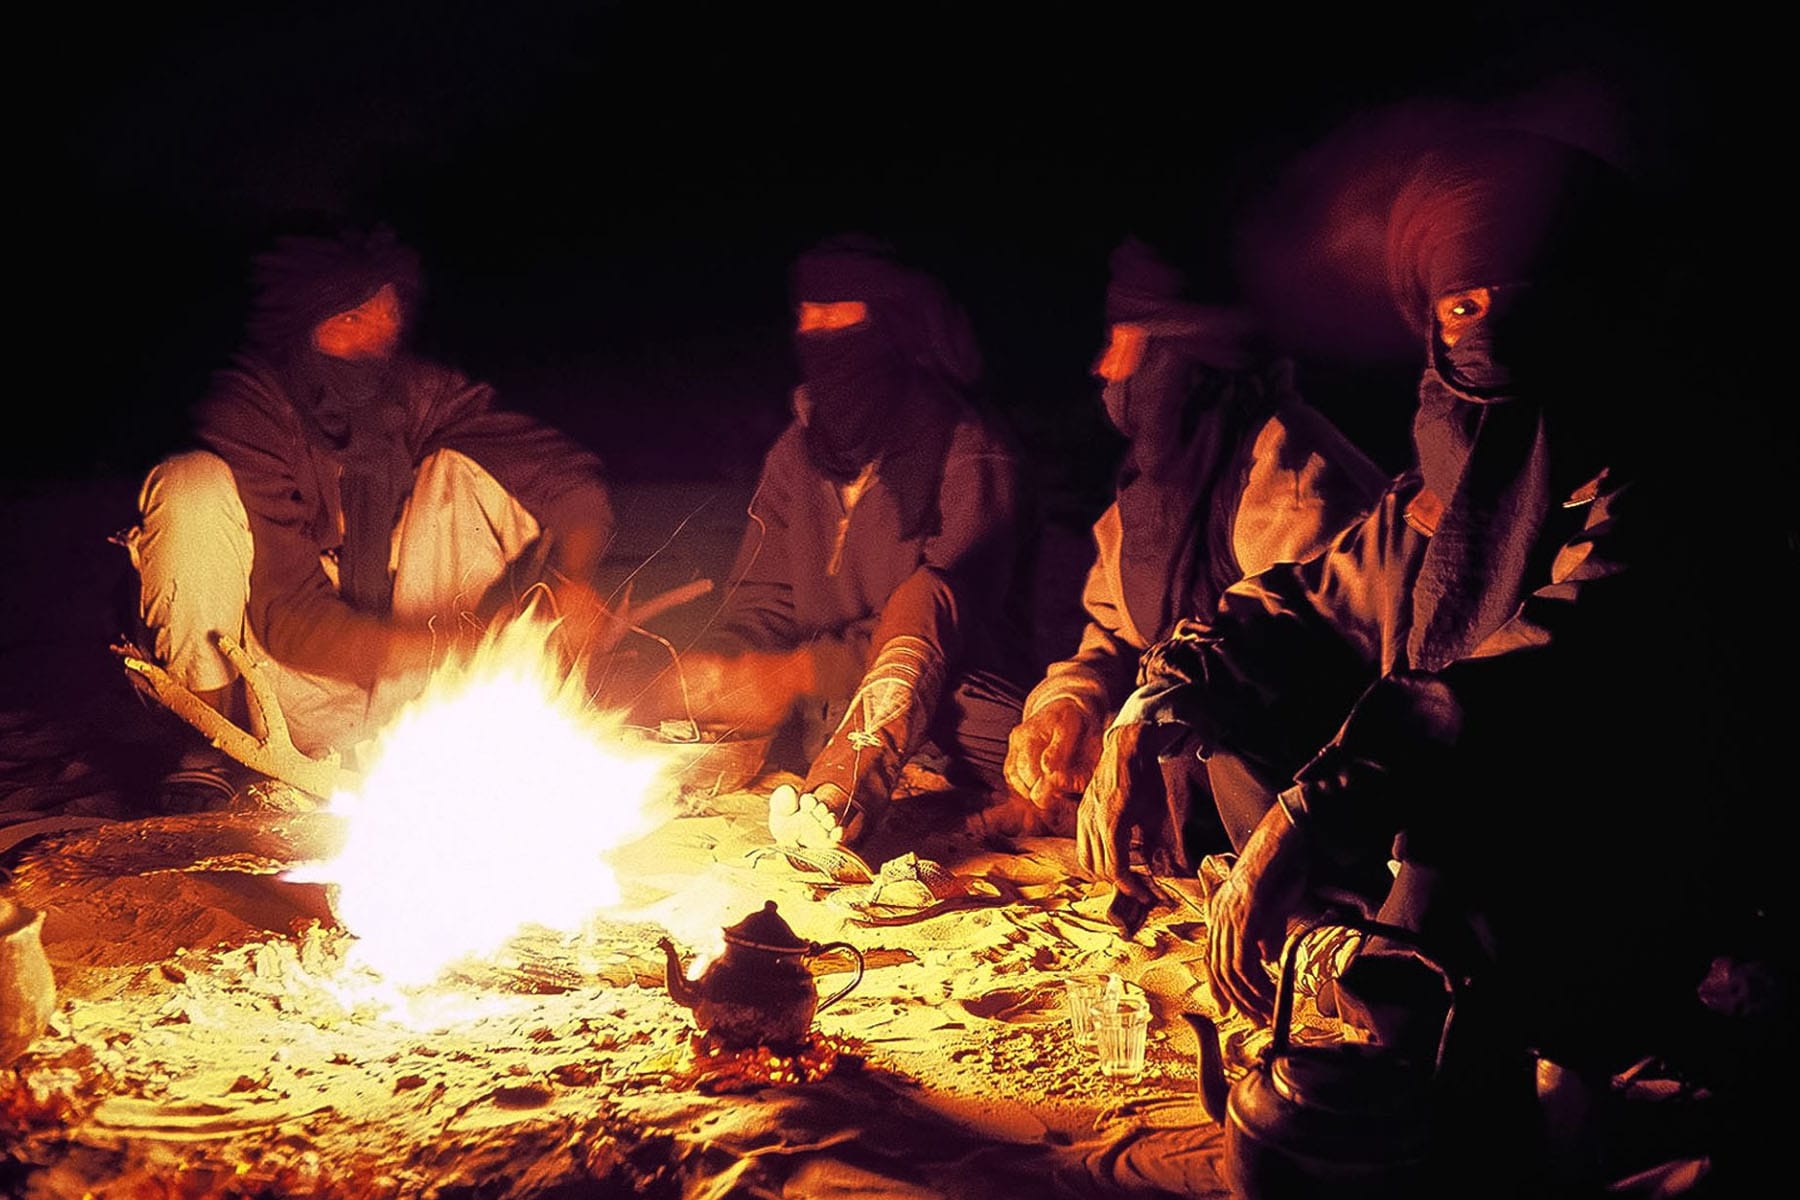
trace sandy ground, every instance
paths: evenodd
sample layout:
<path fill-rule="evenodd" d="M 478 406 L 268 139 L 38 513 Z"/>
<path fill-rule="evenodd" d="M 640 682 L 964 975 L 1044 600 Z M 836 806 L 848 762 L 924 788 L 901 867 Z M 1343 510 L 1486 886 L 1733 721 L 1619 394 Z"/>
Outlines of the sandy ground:
<path fill-rule="evenodd" d="M 1216 1133 L 1197 1108 L 1192 1050 L 1177 1012 L 1198 1002 L 1191 920 L 1146 930 L 1128 944 L 1108 927 L 1101 890 L 1069 878 L 1066 843 L 1003 843 L 972 829 L 921 838 L 920 850 L 950 863 L 979 898 L 1003 880 L 1013 903 L 955 911 L 903 927 L 859 924 L 903 909 L 866 905 L 867 889 L 831 886 L 767 854 L 761 789 L 723 795 L 628 847 L 617 858 L 628 902 L 587 926 L 521 948 L 416 999 L 425 1011 L 405 1018 L 357 991 L 320 893 L 250 869 L 259 854 L 158 869 L 123 877 L 57 866 L 66 856 L 28 856 L 12 892 L 53 915 L 44 935 L 64 990 L 61 1008 L 23 1066 L 42 1108 L 12 1114 L 33 1128 L 28 1195 L 60 1196 L 210 1171 L 271 1196 L 305 1176 L 326 1194 L 448 1194 L 477 1183 L 498 1195 L 537 1195 L 553 1183 L 604 1182 L 686 1195 L 810 1194 L 957 1194 L 974 1171 L 987 1195 L 1218 1194 Z M 675 929 L 687 967 L 709 931 L 754 911 L 771 899 L 804 939 L 851 942 L 873 965 L 844 1000 L 820 1013 L 816 1028 L 839 1054 L 833 1069 L 813 1082 L 711 1095 L 691 1013 L 670 999 L 650 931 Z M 1073 1044 L 1060 992 L 1064 972 L 1099 968 L 1141 980 L 1156 996 L 1146 1075 L 1129 1084 L 1100 1077 L 1092 1053 Z M 188 827 L 192 845 L 229 842 L 229 830 Z M 824 995 L 847 982 L 842 962 L 818 977 Z M 625 1148 L 662 1138 L 662 1146 L 624 1164 Z M 273 822 L 261 849 L 280 845 Z"/>
<path fill-rule="evenodd" d="M 829 881 L 767 851 L 766 777 L 745 790 L 689 796 L 672 817 L 615 855 L 625 899 L 577 928 L 538 932 L 421 995 L 426 1012 L 402 1016 L 359 982 L 324 887 L 285 881 L 280 871 L 319 852 L 317 814 L 249 813 L 177 820 L 148 815 L 144 798 L 185 730 L 133 695 L 108 647 L 131 600 L 124 555 L 105 538 L 129 517 L 129 486 L 91 481 L 12 496 L 7 508 L 7 561 L 20 565 L 7 592 L 4 707 L 0 711 L 0 845 L 7 893 L 48 913 L 43 936 L 59 989 L 47 1031 L 0 1080 L 0 1184 L 28 1197 L 178 1195 L 504 1197 L 631 1194 L 670 1196 L 1223 1196 L 1221 1132 L 1198 1109 L 1193 1036 L 1181 1014 L 1214 1011 L 1199 964 L 1205 930 L 1191 895 L 1124 940 L 1105 920 L 1108 891 L 1077 876 L 1066 840 L 1012 837 L 919 771 L 871 861 L 905 864 L 908 849 L 943 867 L 974 902 L 907 925 L 870 920 L 915 911 L 932 898 Z M 772 900 L 804 939 L 856 945 L 871 965 L 853 991 L 818 1016 L 815 1078 L 736 1091 L 696 1040 L 695 1015 L 670 999 L 653 939 L 666 929 L 690 966 L 716 932 Z M 719 571 L 738 535 L 743 501 L 734 485 L 663 485 L 621 490 L 622 538 L 614 557 L 646 595 Z M 1633 1141 L 1612 1175 L 1652 1170 L 1628 1195 L 1698 1195 L 1709 1149 L 1704 1095 L 1650 1058 L 1615 1083 L 1613 1101 L 1637 1100 Z M 1146 992 L 1153 1011 L 1144 1076 L 1129 1083 L 1103 1079 L 1070 1035 L 1060 984 L 1070 971 L 1112 970 Z M 1042 577 L 1078 578 L 1085 530 L 1051 529 Z M 1240 1021 L 1223 1025 L 1232 1070 L 1244 1070 L 1268 1035 Z M 666 629 L 677 642 L 707 618 L 704 600 L 673 616 Z M 840 987 L 847 961 L 819 960 L 818 987 Z M 1051 612 L 1039 642 L 1052 646 L 1069 612 Z"/>
<path fill-rule="evenodd" d="M 189 731 L 134 695 L 109 647 L 129 615 L 131 581 L 122 551 L 105 539 L 129 518 L 129 486 L 83 481 L 15 496 L 7 530 L 15 558 L 62 587 L 10 589 L 8 630 L 36 629 L 7 647 L 0 830 L 10 895 L 47 913 L 43 939 L 58 982 L 58 1010 L 18 1071 L 8 1102 L 29 1195 L 123 1194 L 180 1176 L 193 1194 L 225 1193 L 210 1178 L 275 1196 L 305 1184 L 327 1194 L 450 1194 L 473 1184 L 529 1196 L 576 1179 L 720 1196 L 788 1185 L 825 1195 L 827 1176 L 948 1195 L 973 1167 L 1026 1193 L 1109 1194 L 1107 1179 L 1135 1158 L 1114 1146 L 1165 1128 L 1187 1140 L 1204 1118 L 1195 1105 L 1192 1046 L 1176 1011 L 1195 1002 L 1196 973 L 1161 951 L 1192 940 L 1193 922 L 1125 944 L 1104 920 L 1105 891 L 1074 876 L 1068 842 L 1011 843 L 981 824 L 964 828 L 958 799 L 928 774 L 911 783 L 927 796 L 900 809 L 884 845 L 898 849 L 915 831 L 981 905 L 904 927 L 859 928 L 858 918 L 910 909 L 854 905 L 867 888 L 838 886 L 766 852 L 766 789 L 701 796 L 620 858 L 630 906 L 564 937 L 553 987 L 537 972 L 501 969 L 449 990 L 473 1015 L 422 1029 L 344 997 L 343 936 L 321 887 L 283 881 L 278 872 L 315 848 L 270 814 L 165 819 L 148 811 L 149 790 Z M 694 1016 L 670 1001 L 648 930 L 678 930 L 687 955 L 771 898 L 806 938 L 859 945 L 873 966 L 851 995 L 821 1015 L 817 1030 L 842 1051 L 828 1077 L 748 1101 L 695 1088 Z M 643 596 L 717 573 L 742 527 L 741 486 L 672 484 L 621 489 L 615 564 Z M 1071 1040 L 1059 980 L 1070 970 L 1109 967 L 1131 978 L 1150 965 L 1166 981 L 1142 1082 L 1113 1084 Z M 1199 1174 L 1170 1191 L 1217 1191 L 1216 1161 L 1168 1151 L 1156 1159 Z M 1084 532 L 1071 527 L 1040 564 L 1065 578 L 1083 551 Z M 704 598 L 660 626 L 677 645 L 708 618 Z M 998 876 L 1016 902 L 989 906 Z"/>

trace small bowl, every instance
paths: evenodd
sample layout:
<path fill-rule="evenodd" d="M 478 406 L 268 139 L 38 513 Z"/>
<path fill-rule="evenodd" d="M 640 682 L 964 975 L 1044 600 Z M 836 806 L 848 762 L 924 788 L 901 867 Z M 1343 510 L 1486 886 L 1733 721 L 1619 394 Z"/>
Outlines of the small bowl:
<path fill-rule="evenodd" d="M 675 761 L 670 773 L 683 801 L 703 801 L 746 788 L 760 773 L 773 740 L 773 735 L 748 733 L 731 728 L 700 727 L 697 737 L 689 738 L 681 735 L 692 732 L 692 726 L 682 729 L 683 722 L 669 722 L 650 739 L 659 750 Z"/>

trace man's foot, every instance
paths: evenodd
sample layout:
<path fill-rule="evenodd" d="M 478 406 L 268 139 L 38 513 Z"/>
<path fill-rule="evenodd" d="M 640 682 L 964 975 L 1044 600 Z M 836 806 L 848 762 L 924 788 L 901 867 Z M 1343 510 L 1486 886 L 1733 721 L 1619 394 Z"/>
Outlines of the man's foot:
<path fill-rule="evenodd" d="M 175 767 L 159 781 L 153 803 L 157 811 L 166 815 L 185 815 L 228 810 L 244 786 L 259 777 L 221 752 L 209 749 L 184 753 Z"/>
<path fill-rule="evenodd" d="M 843 845 L 854 845 L 865 834 L 869 821 L 867 812 L 835 785 L 827 783 L 810 792 L 801 792 L 790 784 L 779 784 L 770 794 L 768 820 L 771 837 L 777 844 L 822 849 Z"/>

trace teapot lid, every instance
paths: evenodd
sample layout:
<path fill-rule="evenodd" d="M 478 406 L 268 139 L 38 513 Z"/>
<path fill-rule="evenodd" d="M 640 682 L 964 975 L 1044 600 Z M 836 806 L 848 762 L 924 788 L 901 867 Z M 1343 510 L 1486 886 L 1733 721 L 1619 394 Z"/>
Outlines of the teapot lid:
<path fill-rule="evenodd" d="M 767 900 L 761 910 L 751 914 L 736 924 L 722 931 L 726 942 L 779 953 L 799 953 L 811 950 L 812 944 L 802 940 L 778 913 L 775 901 Z"/>

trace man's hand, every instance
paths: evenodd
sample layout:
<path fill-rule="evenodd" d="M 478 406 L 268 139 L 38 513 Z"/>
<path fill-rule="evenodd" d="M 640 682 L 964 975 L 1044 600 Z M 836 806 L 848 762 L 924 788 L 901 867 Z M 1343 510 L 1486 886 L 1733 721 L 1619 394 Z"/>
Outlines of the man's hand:
<path fill-rule="evenodd" d="M 611 651 L 629 630 L 628 594 L 617 611 L 610 609 L 591 585 L 578 578 L 560 578 L 553 584 L 552 593 L 557 624 L 553 642 L 572 662 L 582 662 Z"/>
<path fill-rule="evenodd" d="M 1215 892 L 1209 904 L 1207 962 L 1214 995 L 1226 1009 L 1235 1008 L 1266 1022 L 1272 1015 L 1277 991 L 1264 964 L 1277 961 L 1283 949 L 1288 919 L 1305 895 L 1310 866 L 1302 834 L 1278 803 L 1264 815 L 1239 854 L 1231 873 Z"/>
<path fill-rule="evenodd" d="M 679 702 L 683 716 L 690 711 L 696 720 L 729 724 L 760 732 L 778 728 L 797 699 L 815 686 L 811 655 L 805 648 L 787 652 L 747 652 L 732 654 L 691 650 L 680 656 L 679 666 L 658 684 L 657 702 L 667 709 Z"/>
<path fill-rule="evenodd" d="M 478 643 L 479 631 L 449 621 L 443 625 L 419 624 L 390 620 L 386 625 L 381 655 L 375 676 L 383 681 L 415 676 L 427 677 L 445 664 L 466 661 Z"/>
<path fill-rule="evenodd" d="M 1074 699 L 1064 698 L 1047 704 L 1023 720 L 1010 734 L 1004 768 L 1005 779 L 1015 792 L 1028 800 L 1045 814 L 1058 807 L 1058 802 L 1082 794 L 1092 776 L 1102 747 L 1101 731 L 1084 706 Z"/>
<path fill-rule="evenodd" d="M 1130 869 L 1130 841 L 1134 829 L 1149 832 L 1159 829 L 1164 815 L 1160 766 L 1142 723 L 1109 728 L 1104 737 L 1099 758 L 1081 801 L 1077 818 L 1077 849 L 1079 866 L 1094 878 L 1109 880 L 1121 891 L 1146 904 L 1153 904 L 1157 897 L 1144 878 Z"/>

